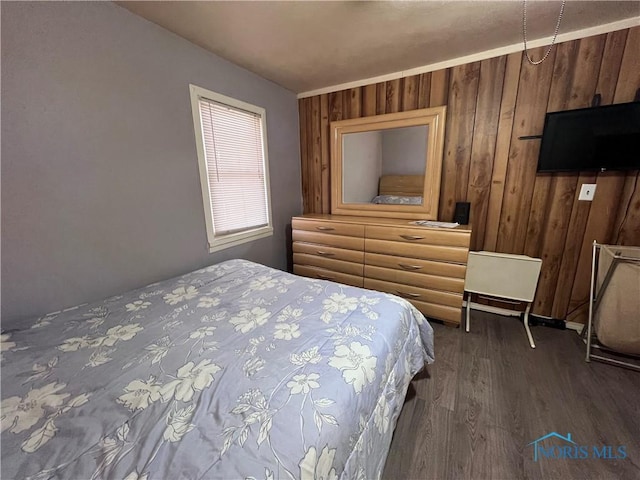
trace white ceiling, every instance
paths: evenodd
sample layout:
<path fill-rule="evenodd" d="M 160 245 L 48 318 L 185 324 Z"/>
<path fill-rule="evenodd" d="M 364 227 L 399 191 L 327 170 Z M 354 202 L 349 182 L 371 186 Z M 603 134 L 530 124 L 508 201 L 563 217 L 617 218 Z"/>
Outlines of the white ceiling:
<path fill-rule="evenodd" d="M 191 2 L 136 1 L 116 3 L 210 51 L 293 91 L 299 93 L 441 62 L 522 42 L 522 1 L 450 1 L 324 2 L 308 1 L 286 2 Z M 560 32 L 565 33 L 640 16 L 640 1 L 570 1 L 566 5 Z M 561 1 L 528 1 L 528 36 L 530 40 L 548 37 L 553 34 Z"/>

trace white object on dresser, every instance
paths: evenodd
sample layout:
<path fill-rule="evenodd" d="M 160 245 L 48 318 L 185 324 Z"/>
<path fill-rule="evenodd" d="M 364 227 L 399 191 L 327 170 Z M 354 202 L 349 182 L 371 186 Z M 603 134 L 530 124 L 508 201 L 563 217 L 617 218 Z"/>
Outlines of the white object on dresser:
<path fill-rule="evenodd" d="M 470 320 L 471 293 L 473 293 L 523 302 L 527 303 L 523 321 L 531 349 L 536 347 L 528 323 L 528 317 L 534 297 L 541 268 L 542 260 L 522 255 L 516 255 L 482 251 L 480 252 L 469 252 L 465 283 L 465 291 L 469 294 L 466 307 L 466 331 L 469 332 Z"/>

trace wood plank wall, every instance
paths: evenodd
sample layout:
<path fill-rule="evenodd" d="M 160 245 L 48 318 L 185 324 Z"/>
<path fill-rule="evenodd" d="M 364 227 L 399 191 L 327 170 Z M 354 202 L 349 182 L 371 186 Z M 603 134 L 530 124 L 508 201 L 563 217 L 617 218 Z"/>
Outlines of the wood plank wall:
<path fill-rule="evenodd" d="M 589 284 L 591 245 L 593 241 L 625 245 L 640 245 L 640 194 L 638 171 L 622 172 L 535 175 L 540 140 L 519 140 L 518 136 L 541 134 L 546 112 L 589 107 L 595 93 L 601 94 L 603 105 L 633 101 L 640 84 L 640 27 L 558 44 L 543 64 L 536 66 L 529 65 L 521 52 L 432 72 L 311 97 L 299 99 L 303 204 L 305 213 L 330 213 L 330 163 L 329 122 L 339 120 L 444 105 L 448 107 L 439 215 L 441 220 L 451 221 L 457 201 L 471 201 L 472 249 L 529 255 L 543 258 L 543 267 L 533 310 L 536 314 L 580 322 L 586 319 Z M 594 202 L 579 202 L 577 198 L 581 183 L 597 183 Z M 533 59 L 540 58 L 543 52 L 542 48 L 531 51 Z"/>

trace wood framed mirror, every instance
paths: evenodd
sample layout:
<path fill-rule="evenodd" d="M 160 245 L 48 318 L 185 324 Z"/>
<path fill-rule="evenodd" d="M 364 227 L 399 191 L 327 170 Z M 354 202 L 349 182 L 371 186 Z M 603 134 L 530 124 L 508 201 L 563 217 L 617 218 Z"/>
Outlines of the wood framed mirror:
<path fill-rule="evenodd" d="M 431 220 L 437 220 L 441 178 L 446 106 L 332 122 L 330 126 L 332 142 L 331 157 L 331 214 L 354 215 Z"/>

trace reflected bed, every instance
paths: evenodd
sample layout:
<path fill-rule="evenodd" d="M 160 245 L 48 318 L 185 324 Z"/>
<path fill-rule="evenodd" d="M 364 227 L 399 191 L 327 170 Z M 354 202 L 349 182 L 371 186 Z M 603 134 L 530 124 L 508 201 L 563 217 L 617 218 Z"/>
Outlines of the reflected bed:
<path fill-rule="evenodd" d="M 422 204 L 422 196 L 408 196 L 386 195 L 379 195 L 373 198 L 372 203 L 377 204 L 399 204 L 418 205 Z"/>
<path fill-rule="evenodd" d="M 378 195 L 373 198 L 371 203 L 375 204 L 390 205 L 421 205 L 423 202 L 424 175 L 382 175 L 379 180 Z"/>

